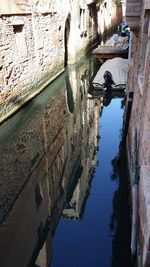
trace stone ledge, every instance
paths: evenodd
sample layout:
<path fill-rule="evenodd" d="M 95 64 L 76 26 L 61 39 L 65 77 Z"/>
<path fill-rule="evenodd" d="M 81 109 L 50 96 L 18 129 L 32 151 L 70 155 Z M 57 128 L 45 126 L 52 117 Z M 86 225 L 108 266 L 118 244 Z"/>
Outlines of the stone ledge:
<path fill-rule="evenodd" d="M 64 72 L 64 67 L 62 70 L 55 75 L 50 79 L 44 83 L 42 83 L 39 87 L 39 89 L 37 85 L 37 87 L 38 89 L 34 88 L 32 89 L 30 94 L 26 97 L 25 97 L 19 101 L 19 104 L 16 103 L 11 110 L 8 111 L 5 115 L 0 117 L 0 125 L 6 121 L 8 119 L 14 114 L 18 111 L 27 103 L 39 94 L 52 82 L 61 74 Z"/>

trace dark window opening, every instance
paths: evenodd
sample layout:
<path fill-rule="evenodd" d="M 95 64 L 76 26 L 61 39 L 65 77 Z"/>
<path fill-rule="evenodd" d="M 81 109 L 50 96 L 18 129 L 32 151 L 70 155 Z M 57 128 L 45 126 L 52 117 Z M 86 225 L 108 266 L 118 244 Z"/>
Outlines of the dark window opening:
<path fill-rule="evenodd" d="M 17 33 L 21 33 L 23 30 L 23 25 L 13 25 L 14 33 L 16 34 Z"/>

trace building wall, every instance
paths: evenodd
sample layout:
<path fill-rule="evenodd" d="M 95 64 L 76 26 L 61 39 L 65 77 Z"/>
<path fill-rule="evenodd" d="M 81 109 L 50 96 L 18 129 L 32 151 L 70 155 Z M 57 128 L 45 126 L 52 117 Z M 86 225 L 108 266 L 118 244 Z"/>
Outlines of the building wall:
<path fill-rule="evenodd" d="M 32 0 L 26 0 L 22 1 L 14 0 L 2 0 L 0 3 L 0 87 L 0 123 L 2 122 L 43 89 L 49 83 L 57 77 L 60 73 L 64 71 L 65 61 L 72 63 L 82 56 L 97 39 L 97 8 L 96 1 L 91 1 L 81 0 L 75 1 L 46 0 L 42 1 Z M 109 0 L 105 9 L 104 19 L 108 21 L 106 11 L 112 2 Z M 116 13 L 111 13 L 108 17 L 113 19 L 116 15 Z M 111 19 L 109 19 L 109 23 L 106 28 L 111 27 Z"/>
<path fill-rule="evenodd" d="M 122 6 L 120 5 L 115 5 L 113 1 L 109 0 L 105 1 L 101 4 L 98 5 L 98 32 L 102 35 L 106 32 L 112 28 L 113 28 L 121 22 L 122 18 Z"/>
<path fill-rule="evenodd" d="M 0 18 L 1 29 L 0 34 L 1 34 L 0 63 L 0 100 L 1 110 L 0 114 L 1 120 L 20 107 L 25 102 L 35 95 L 49 82 L 55 78 L 58 74 L 64 70 L 64 52 L 63 54 L 64 45 L 63 41 L 64 27 L 61 26 L 65 21 L 69 7 L 67 9 L 61 16 L 57 10 L 49 9 L 35 5 L 32 9 L 30 5 L 24 14 L 24 9 L 20 12 L 14 8 L 10 11 L 15 14 L 11 15 L 7 9 L 2 11 L 3 13 Z"/>
<path fill-rule="evenodd" d="M 139 223 L 139 228 L 137 228 L 137 233 L 140 246 L 140 257 L 139 266 L 150 266 L 150 194 L 150 179 L 149 175 L 150 167 L 150 149 L 149 145 L 150 135 L 150 67 L 150 8 L 147 1 L 131 1 L 127 0 L 127 6 L 126 19 L 133 32 L 132 37 L 129 67 L 129 71 L 128 90 L 134 93 L 130 120 L 127 139 L 127 144 L 129 164 L 132 189 L 136 183 L 137 187 L 137 226 Z M 135 201 L 133 193 L 132 195 L 132 202 Z M 136 212 L 133 208 L 132 217 L 133 222 L 133 213 Z M 141 14 L 137 16 L 137 11 Z M 128 11 L 132 11 L 132 14 Z"/>

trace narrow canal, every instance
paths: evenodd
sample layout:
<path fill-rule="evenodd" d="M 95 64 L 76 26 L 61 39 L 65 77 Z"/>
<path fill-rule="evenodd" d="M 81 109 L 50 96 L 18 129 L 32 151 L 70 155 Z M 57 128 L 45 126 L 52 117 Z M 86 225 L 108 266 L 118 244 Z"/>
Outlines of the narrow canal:
<path fill-rule="evenodd" d="M 1 176 L 0 189 L 0 267 L 84 267 L 131 267 L 130 246 L 130 202 L 128 186 L 128 175 L 125 157 L 120 145 L 121 140 L 123 117 L 123 98 L 100 95 L 94 96 L 89 93 L 91 79 L 99 67 L 94 59 L 88 56 L 75 65 L 73 65 L 41 94 L 32 101 L 12 118 L 0 127 L 0 156 L 1 160 L 0 171 Z"/>
<path fill-rule="evenodd" d="M 122 99 L 113 99 L 108 107 L 104 107 L 102 114 L 99 119 L 100 120 L 99 129 L 100 138 L 98 144 L 97 165 L 93 174 L 91 184 L 89 190 L 89 194 L 85 209 L 80 219 L 69 220 L 63 219 L 60 220 L 53 242 L 53 258 L 51 266 L 56 267 L 60 266 L 71 267 L 69 266 L 78 267 L 96 267 L 101 266 L 106 267 L 110 266 L 117 267 L 131 267 L 130 248 L 130 239 L 129 235 L 130 231 L 129 203 L 127 186 L 128 188 L 127 177 L 127 171 L 125 168 L 125 162 L 120 162 L 123 160 L 119 154 L 119 148 L 121 133 L 123 112 L 122 105 Z"/>

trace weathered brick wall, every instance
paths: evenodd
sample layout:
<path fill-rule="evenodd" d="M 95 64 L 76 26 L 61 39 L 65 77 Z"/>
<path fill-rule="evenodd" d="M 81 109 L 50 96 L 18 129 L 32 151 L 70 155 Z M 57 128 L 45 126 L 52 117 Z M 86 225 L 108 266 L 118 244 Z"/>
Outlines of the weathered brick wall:
<path fill-rule="evenodd" d="M 143 93 L 142 104 L 140 132 L 139 149 L 139 160 L 140 170 L 139 201 L 140 224 L 144 242 L 143 243 L 142 250 L 143 266 L 149 266 L 150 264 L 150 77 L 150 49 L 148 49 L 147 60 L 145 75 L 145 84 Z"/>
<path fill-rule="evenodd" d="M 0 19 L 1 27 L 1 49 L 0 53 L 1 57 L 0 62 L 1 66 L 0 75 L 1 86 L 0 97 L 0 117 L 4 117 L 6 113 L 10 111 L 16 104 L 22 103 L 29 98 L 36 92 L 38 92 L 45 83 L 50 80 L 61 71 L 63 70 L 63 49 L 62 30 L 57 28 L 57 23 L 59 24 L 57 15 L 51 16 L 51 14 L 43 15 L 34 15 L 4 17 Z M 23 24 L 23 29 L 21 33 L 19 32 L 15 33 L 16 24 Z M 53 29 L 49 26 L 54 24 Z"/>
<path fill-rule="evenodd" d="M 117 27 L 115 26 L 118 25 L 122 20 L 122 14 L 123 16 L 122 11 L 122 7 L 120 6 L 113 5 L 112 8 L 112 18 L 111 23 L 113 27 Z"/>
<path fill-rule="evenodd" d="M 126 9 L 126 15 L 130 17 L 134 16 L 135 17 L 139 17 L 141 14 L 141 9 L 142 1 L 140 0 L 127 0 L 126 5 L 127 6 Z"/>
<path fill-rule="evenodd" d="M 66 53 L 68 57 L 68 62 L 73 63 L 85 53 L 97 40 L 97 9 L 95 1 L 90 1 L 89 5 L 85 2 L 83 7 L 79 1 L 51 1 L 45 0 L 41 2 L 36 0 L 31 2 L 27 0 L 19 2 L 18 1 L 2 0 L 0 3 L 0 13 L 2 14 L 0 18 L 0 105 L 0 123 L 38 93 L 50 82 L 64 70 L 65 57 Z M 116 13 L 116 8 L 113 14 L 104 14 L 104 19 L 109 18 L 110 23 L 108 27 L 111 27 L 111 23 L 115 23 L 114 17 L 121 13 Z M 81 19 L 81 9 L 85 16 Z M 81 27 L 81 20 L 84 20 L 84 26 Z M 67 31 L 67 38 L 66 39 L 66 30 Z"/>
<path fill-rule="evenodd" d="M 141 0 L 127 0 L 126 3 L 126 20 L 128 24 L 131 29 L 138 29 L 140 26 L 140 19 L 142 11 L 142 7 L 143 1 Z"/>
<path fill-rule="evenodd" d="M 131 116 L 130 121 L 127 142 L 127 146 L 129 153 L 129 164 L 131 177 L 135 176 L 136 170 L 139 172 L 139 186 L 138 197 L 139 207 L 138 211 L 140 228 L 138 234 L 140 242 L 141 248 L 141 255 L 142 266 L 150 266 L 150 255 L 149 251 L 150 245 L 150 210 L 149 206 L 150 200 L 150 190 L 149 192 L 150 184 L 149 172 L 150 168 L 150 149 L 149 145 L 150 135 L 150 70 L 150 45 L 148 27 L 148 22 L 150 26 L 150 20 L 149 13 L 145 10 L 143 4 L 142 12 L 140 15 L 140 28 L 136 27 L 133 28 L 134 31 L 133 36 L 131 52 L 131 57 L 129 65 L 129 76 L 128 87 L 129 91 L 133 91 L 134 93 Z M 147 15 L 147 19 L 145 22 L 145 13 Z M 144 43 L 147 38 L 146 47 Z M 137 164 L 139 168 L 137 170 Z M 147 33 L 145 32 L 147 28 Z M 142 48 L 144 44 L 144 49 Z M 147 34 L 147 37 L 144 36 Z M 127 6 L 129 2 L 128 0 Z"/>

